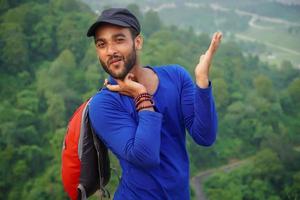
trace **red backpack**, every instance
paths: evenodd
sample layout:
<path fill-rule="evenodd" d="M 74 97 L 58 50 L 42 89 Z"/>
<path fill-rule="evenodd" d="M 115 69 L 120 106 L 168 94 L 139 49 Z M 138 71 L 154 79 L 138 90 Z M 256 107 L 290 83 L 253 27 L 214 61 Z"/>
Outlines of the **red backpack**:
<path fill-rule="evenodd" d="M 100 190 L 101 198 L 106 197 L 110 198 L 109 192 L 104 188 L 109 181 L 110 177 L 110 163 L 108 154 L 108 150 L 102 141 L 97 138 L 90 124 L 88 115 L 89 103 L 92 99 L 89 99 L 80 106 L 75 112 L 69 122 L 63 145 L 62 154 L 62 180 L 65 190 L 72 200 L 82 200 L 86 199 L 93 194 L 99 189 Z"/>

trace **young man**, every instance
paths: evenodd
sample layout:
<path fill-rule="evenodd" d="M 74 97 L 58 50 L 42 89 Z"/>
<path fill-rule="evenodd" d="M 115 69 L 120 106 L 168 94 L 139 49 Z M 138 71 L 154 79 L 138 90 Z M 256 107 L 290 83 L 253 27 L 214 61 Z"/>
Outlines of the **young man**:
<path fill-rule="evenodd" d="M 94 96 L 90 104 L 89 116 L 93 127 L 97 135 L 118 158 L 122 169 L 122 178 L 113 199 L 130 200 L 151 200 L 158 199 L 165 200 L 169 199 L 188 200 L 190 195 L 189 180 L 189 161 L 186 148 L 186 142 L 185 127 L 197 144 L 207 146 L 212 145 L 216 138 L 217 126 L 217 119 L 212 92 L 212 87 L 208 77 L 211 60 L 221 40 L 221 33 L 215 33 L 210 46 L 206 53 L 200 57 L 200 61 L 195 70 L 196 83 L 194 84 L 190 76 L 185 69 L 177 65 L 172 65 L 156 67 L 142 66 L 139 61 L 139 52 L 142 48 L 143 40 L 140 34 L 140 25 L 135 16 L 126 9 L 114 8 L 103 11 L 98 19 L 89 29 L 87 35 L 94 37 L 97 55 L 103 68 L 110 76 L 110 80 L 105 82 L 106 88 Z"/>

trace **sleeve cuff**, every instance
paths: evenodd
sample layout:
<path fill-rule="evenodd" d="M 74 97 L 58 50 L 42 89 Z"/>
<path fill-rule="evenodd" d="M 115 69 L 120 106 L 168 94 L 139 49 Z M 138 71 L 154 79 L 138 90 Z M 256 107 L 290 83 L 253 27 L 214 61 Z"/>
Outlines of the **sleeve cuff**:
<path fill-rule="evenodd" d="M 207 88 L 201 88 L 196 84 L 195 83 L 196 87 L 195 85 L 196 89 L 196 93 L 200 95 L 210 96 L 212 92 L 212 84 L 210 80 L 209 83 L 209 84 Z"/>
<path fill-rule="evenodd" d="M 161 113 L 153 111 L 145 110 L 141 110 L 143 111 L 138 112 L 139 117 L 148 117 L 152 119 L 157 119 L 161 120 L 163 116 L 162 115 Z"/>

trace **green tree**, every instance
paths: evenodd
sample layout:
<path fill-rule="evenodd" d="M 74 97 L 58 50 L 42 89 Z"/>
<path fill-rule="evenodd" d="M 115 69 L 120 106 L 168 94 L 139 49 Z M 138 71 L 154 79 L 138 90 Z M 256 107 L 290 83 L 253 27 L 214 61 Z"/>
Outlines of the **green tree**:
<path fill-rule="evenodd" d="M 295 173 L 292 178 L 292 184 L 285 187 L 287 188 L 284 189 L 285 195 L 286 195 L 288 199 L 296 199 L 300 197 L 300 171 L 299 171 Z"/>
<path fill-rule="evenodd" d="M 289 85 L 287 90 L 289 95 L 290 95 L 292 101 L 292 105 L 293 105 L 295 111 L 299 111 L 300 107 L 300 78 L 296 78 L 298 79 L 294 79 Z"/>
<path fill-rule="evenodd" d="M 74 13 L 66 14 L 63 18 L 59 23 L 56 29 L 56 35 L 55 35 L 57 43 L 57 50 L 60 52 L 64 50 L 65 49 L 69 49 L 75 56 L 76 60 L 81 60 L 89 43 L 88 42 L 89 38 L 86 37 L 87 26 L 90 22 L 90 16 L 86 14 L 79 12 L 78 13 Z"/>
<path fill-rule="evenodd" d="M 258 95 L 267 99 L 270 101 L 274 101 L 275 95 L 273 90 L 272 81 L 267 77 L 263 75 L 260 75 L 254 79 L 253 83 L 258 94 Z"/>
<path fill-rule="evenodd" d="M 277 182 L 279 178 L 280 179 L 284 169 L 280 160 L 277 154 L 273 152 L 269 149 L 264 149 L 258 153 L 254 159 L 254 164 L 253 175 L 258 178 L 265 180 Z"/>
<path fill-rule="evenodd" d="M 223 110 L 225 109 L 229 102 L 229 99 L 228 86 L 225 80 L 221 78 L 215 78 L 217 79 L 213 79 L 214 88 L 214 92 L 215 100 L 218 111 Z"/>
<path fill-rule="evenodd" d="M 29 69 L 28 65 L 29 57 L 29 51 L 27 42 L 26 37 L 23 32 L 22 28 L 19 24 L 15 23 L 1 23 L 0 26 L 0 37 L 2 41 L 0 43 L 0 64 L 0 69 L 2 73 L 10 73 L 15 74 L 20 71 Z"/>
<path fill-rule="evenodd" d="M 162 23 L 158 15 L 158 13 L 152 10 L 150 10 L 145 13 L 142 23 L 142 31 L 145 36 L 148 37 L 153 33 L 157 31 L 162 27 Z"/>
<path fill-rule="evenodd" d="M 131 3 L 127 5 L 127 9 L 131 11 L 137 18 L 141 23 L 143 19 L 143 14 L 142 14 L 138 5 L 134 3 Z"/>

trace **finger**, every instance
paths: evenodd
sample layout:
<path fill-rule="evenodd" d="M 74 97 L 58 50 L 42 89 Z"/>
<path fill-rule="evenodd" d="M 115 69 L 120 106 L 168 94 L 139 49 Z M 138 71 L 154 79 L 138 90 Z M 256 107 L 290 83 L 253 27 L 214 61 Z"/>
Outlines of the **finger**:
<path fill-rule="evenodd" d="M 204 59 L 205 55 L 203 53 L 200 57 L 199 62 L 202 62 Z"/>
<path fill-rule="evenodd" d="M 222 33 L 220 32 L 218 32 L 214 41 L 214 48 L 217 49 L 221 41 L 222 37 Z"/>
<path fill-rule="evenodd" d="M 214 50 L 216 51 L 218 48 L 221 42 L 222 38 L 222 33 L 220 32 L 218 32 L 218 34 L 216 38 L 215 45 L 214 44 L 215 48 Z"/>
<path fill-rule="evenodd" d="M 105 79 L 103 85 L 104 86 L 106 87 L 108 83 L 108 81 L 109 80 Z"/>
<path fill-rule="evenodd" d="M 127 92 L 123 91 L 121 92 L 118 93 L 128 96 L 131 96 L 131 94 Z"/>
<path fill-rule="evenodd" d="M 201 55 L 199 63 L 202 63 L 203 65 L 210 66 L 210 65 L 213 55 L 210 51 L 205 51 L 207 52 L 203 55 Z"/>
<path fill-rule="evenodd" d="M 222 37 L 222 33 L 220 32 L 215 32 L 212 38 L 211 43 L 209 47 L 208 51 L 213 54 L 213 52 L 214 54 L 219 45 L 220 41 Z"/>
<path fill-rule="evenodd" d="M 128 73 L 128 75 L 126 77 L 127 79 L 132 80 L 134 79 L 134 74 L 130 73 Z"/>
<path fill-rule="evenodd" d="M 117 83 L 120 87 L 121 89 L 124 85 L 124 84 L 126 77 L 123 79 L 125 80 L 115 79 Z"/>
<path fill-rule="evenodd" d="M 218 45 L 221 41 L 222 37 L 222 33 L 220 32 L 219 31 L 216 37 L 216 42 Z"/>
<path fill-rule="evenodd" d="M 219 42 L 221 40 L 223 35 L 222 32 L 219 32 L 218 38 Z"/>
<path fill-rule="evenodd" d="M 119 85 L 115 85 L 107 84 L 106 87 L 111 91 L 117 92 L 121 90 L 120 86 Z"/>
<path fill-rule="evenodd" d="M 212 37 L 210 45 L 208 49 L 208 51 L 212 51 L 213 53 L 214 45 L 216 40 L 217 34 L 217 32 L 215 32 Z"/>
<path fill-rule="evenodd" d="M 216 32 L 212 40 L 213 45 L 217 43 L 219 40 L 221 33 L 222 32 Z"/>
<path fill-rule="evenodd" d="M 134 74 L 130 73 L 127 73 L 129 74 L 125 77 L 124 82 L 132 81 L 137 82 L 137 80 Z"/>

